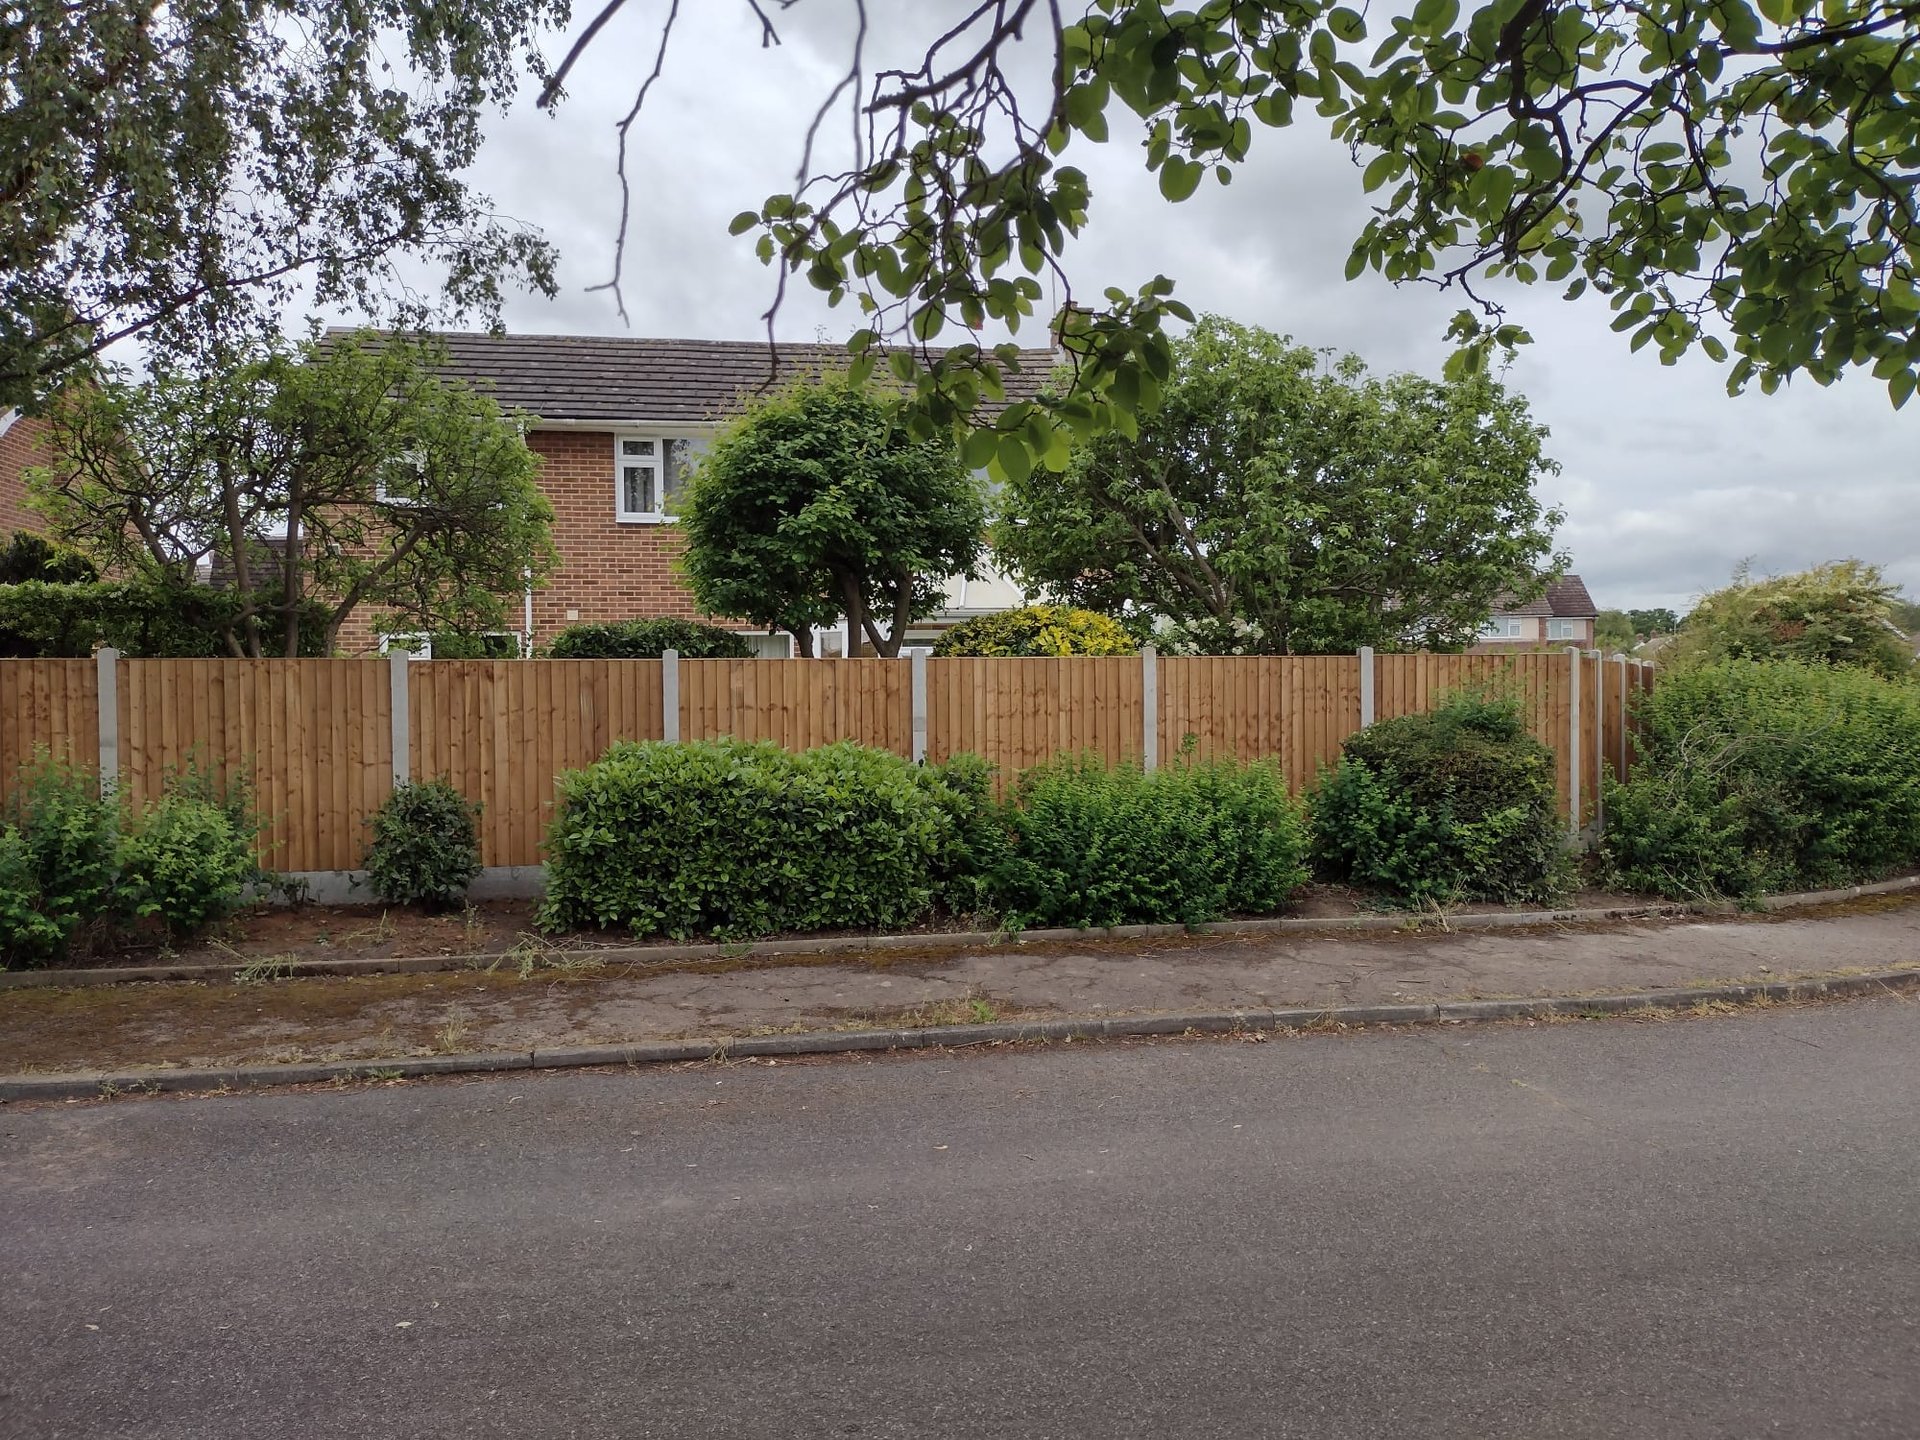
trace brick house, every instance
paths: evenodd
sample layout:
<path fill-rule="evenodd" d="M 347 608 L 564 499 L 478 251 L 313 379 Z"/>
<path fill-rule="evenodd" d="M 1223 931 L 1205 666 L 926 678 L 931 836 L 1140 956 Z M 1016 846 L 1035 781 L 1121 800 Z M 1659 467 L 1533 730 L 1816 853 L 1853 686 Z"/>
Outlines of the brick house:
<path fill-rule="evenodd" d="M 1473 651 L 1477 653 L 1496 653 L 1503 650 L 1530 647 L 1593 647 L 1598 612 L 1580 576 L 1571 574 L 1548 584 L 1542 595 L 1524 604 L 1497 604 Z"/>
<path fill-rule="evenodd" d="M 15 409 L 0 410 L 0 540 L 15 530 L 39 532 L 45 529 L 44 520 L 26 506 L 27 493 L 24 472 L 28 469 L 50 465 L 54 458 L 44 449 L 45 421 L 25 416 Z"/>
<path fill-rule="evenodd" d="M 845 367 L 846 351 L 835 345 L 780 345 L 773 367 L 765 342 L 677 340 L 590 336 L 501 336 L 453 333 L 436 337 L 447 353 L 446 373 L 470 382 L 507 408 L 532 414 L 527 443 L 542 459 L 540 485 L 555 509 L 554 539 L 561 563 L 546 585 L 520 597 L 513 640 L 536 646 L 570 623 L 659 616 L 703 618 L 673 566 L 683 545 L 671 512 L 673 498 L 713 431 L 766 384 Z M 944 627 L 972 615 L 1019 605 L 1025 600 L 1005 577 L 990 574 L 972 583 L 958 577 L 948 586 L 949 608 L 909 633 L 909 642 L 928 643 Z M 1036 393 L 1056 363 L 1051 351 L 1028 351 L 1008 388 L 1015 400 Z M 743 631 L 759 655 L 790 655 L 791 637 L 749 631 L 747 626 L 723 619 L 718 622 Z M 355 615 L 342 635 L 343 650 L 372 646 L 371 615 Z M 845 636 L 822 635 L 821 653 L 845 653 Z"/>

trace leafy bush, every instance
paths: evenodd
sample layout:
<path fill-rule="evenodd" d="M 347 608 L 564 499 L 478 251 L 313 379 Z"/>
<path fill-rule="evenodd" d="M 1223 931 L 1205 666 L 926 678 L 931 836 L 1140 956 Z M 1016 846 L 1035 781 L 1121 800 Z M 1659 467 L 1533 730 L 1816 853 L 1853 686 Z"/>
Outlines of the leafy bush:
<path fill-rule="evenodd" d="M 1005 612 L 978 616 L 953 627 L 938 639 L 932 652 L 937 656 L 1058 656 L 1081 655 L 1114 656 L 1134 654 L 1139 647 L 1135 639 L 1119 622 L 1096 612 L 1064 606 L 1032 606 Z"/>
<path fill-rule="evenodd" d="M 395 787 L 372 821 L 373 839 L 365 860 L 373 890 L 382 901 L 392 904 L 421 904 L 442 909 L 460 904 L 482 868 L 477 823 L 480 807 L 464 798 L 446 779 L 401 784 Z"/>
<path fill-rule="evenodd" d="M 62 957 L 78 932 L 108 916 L 114 905 L 116 830 L 113 802 L 100 797 L 94 778 L 88 772 L 41 755 L 21 772 L 7 805 L 3 823 L 18 836 L 17 853 L 8 865 L 23 877 L 15 883 L 8 909 L 29 907 L 41 918 L 10 933 L 0 933 L 0 949 L 12 962 L 41 963 Z"/>
<path fill-rule="evenodd" d="M 0 657 L 23 658 L 53 657 L 84 658 L 104 644 L 130 656 L 149 658 L 216 658 L 230 653 L 224 637 L 244 607 L 239 593 L 202 586 L 166 586 L 133 582 L 61 583 L 29 581 L 0 587 Z M 302 626 L 302 654 L 324 654 L 325 606 L 309 601 Z"/>
<path fill-rule="evenodd" d="M 547 929 L 620 926 L 638 934 L 738 936 L 833 928 L 900 927 L 919 921 L 964 864 L 958 824 L 972 802 L 949 786 L 939 771 L 913 765 L 898 756 L 845 742 L 794 755 L 766 742 L 727 741 L 620 743 L 592 766 L 565 775 L 547 843 L 548 890 L 539 921 Z"/>
<path fill-rule="evenodd" d="M 1661 658 L 1666 669 L 1731 659 L 1780 660 L 1859 667 L 1892 678 L 1911 676 L 1916 666 L 1912 647 L 1892 623 L 1899 592 L 1876 566 L 1847 560 L 1816 566 L 1804 572 L 1752 581 L 1742 565 L 1731 585 L 1704 597 L 1684 621 L 1676 642 Z"/>
<path fill-rule="evenodd" d="M 667 649 L 673 649 L 683 658 L 749 658 L 753 654 L 740 634 L 717 626 L 673 617 L 661 617 L 605 623 L 585 623 L 568 626 L 557 633 L 547 652 L 552 658 L 657 658 Z"/>
<path fill-rule="evenodd" d="M 997 912 L 1001 903 L 993 884 L 1010 851 L 1010 840 L 993 787 L 994 766 L 975 754 L 963 753 L 926 768 L 935 781 L 933 796 L 952 824 L 950 841 L 935 861 L 933 877 L 937 901 L 951 914 L 974 915 Z"/>
<path fill-rule="evenodd" d="M 26 837 L 16 825 L 0 825 L 0 967 L 43 964 L 58 957 L 65 949 L 69 932 L 42 908 L 39 875 Z"/>
<path fill-rule="evenodd" d="M 1842 884 L 1920 863 L 1920 689 L 1854 669 L 1731 660 L 1668 674 L 1639 704 L 1638 760 L 1630 784 L 1608 784 L 1602 856 L 1619 884 L 1668 895 L 1740 895 Z"/>
<path fill-rule="evenodd" d="M 162 796 L 132 820 L 118 847 L 118 905 L 132 918 L 158 920 L 169 936 L 192 933 L 234 912 L 243 903 L 248 885 L 258 873 L 253 851 L 253 830 L 237 822 L 231 810 L 200 795 L 173 793 Z"/>
<path fill-rule="evenodd" d="M 78 551 L 33 532 L 15 531 L 0 549 L 0 584 L 10 585 L 30 581 L 42 581 L 60 583 L 89 583 L 98 580 L 98 570 L 92 561 Z"/>
<path fill-rule="evenodd" d="M 1386 720 L 1348 738 L 1334 773 L 1324 777 L 1311 803 L 1315 859 L 1327 876 L 1379 891 L 1405 904 L 1441 904 L 1464 900 L 1523 902 L 1548 898 L 1563 886 L 1567 863 L 1556 797 L 1554 755 L 1525 731 L 1517 700 L 1457 695 L 1429 713 Z"/>
<path fill-rule="evenodd" d="M 1231 914 L 1271 914 L 1283 909 L 1304 880 L 1305 831 L 1280 770 L 1269 764 L 1240 765 L 1231 761 L 1183 762 L 1149 773 L 1131 765 L 1109 768 L 1090 758 L 1061 758 L 1022 775 L 1004 814 L 1013 849 L 998 866 L 992 887 L 1000 908 L 1029 925 L 1102 926 L 1129 923 L 1200 923 Z"/>

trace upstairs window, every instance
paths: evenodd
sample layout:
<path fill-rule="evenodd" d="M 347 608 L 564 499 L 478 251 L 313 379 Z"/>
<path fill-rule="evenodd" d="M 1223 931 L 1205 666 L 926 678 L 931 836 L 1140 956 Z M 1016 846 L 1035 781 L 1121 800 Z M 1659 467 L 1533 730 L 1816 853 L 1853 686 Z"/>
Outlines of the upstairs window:
<path fill-rule="evenodd" d="M 1569 619 L 1549 619 L 1547 634 L 1550 640 L 1572 640 L 1581 638 L 1580 625 L 1578 621 Z"/>
<path fill-rule="evenodd" d="M 615 436 L 616 519 L 624 523 L 663 523 L 671 520 L 676 501 L 705 442 L 685 438 L 623 433 Z"/>
<path fill-rule="evenodd" d="M 1522 619 L 1515 617 L 1494 617 L 1481 629 L 1480 638 L 1488 640 L 1515 639 L 1523 638 Z"/>

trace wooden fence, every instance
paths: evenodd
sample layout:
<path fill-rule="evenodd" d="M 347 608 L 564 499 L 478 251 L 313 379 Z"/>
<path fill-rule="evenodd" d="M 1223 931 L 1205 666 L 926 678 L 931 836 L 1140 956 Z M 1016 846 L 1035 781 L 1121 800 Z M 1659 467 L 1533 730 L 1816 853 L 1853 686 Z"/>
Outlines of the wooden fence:
<path fill-rule="evenodd" d="M 0 660 L 0 789 L 40 751 L 104 772 L 137 803 L 159 794 L 169 775 L 187 768 L 247 774 L 264 821 L 263 858 L 281 871 L 339 871 L 359 866 L 371 818 L 397 778 L 445 776 L 482 806 L 483 860 L 492 867 L 537 865 L 559 774 L 594 761 L 615 740 L 735 736 L 802 748 L 847 738 L 930 761 L 973 750 L 1010 775 L 1061 752 L 1094 752 L 1109 760 L 1166 763 L 1181 752 L 1278 760 L 1297 793 L 1337 758 L 1341 742 L 1365 723 L 1429 709 L 1440 696 L 1472 685 L 1506 686 L 1523 697 L 1530 730 L 1556 753 L 1562 810 L 1583 829 L 1597 824 L 1601 775 L 1631 766 L 1631 697 L 1653 683 L 1650 665 L 1571 652 L 1507 656 L 1153 657 L 1035 659 L 651 661 L 163 660 Z"/>

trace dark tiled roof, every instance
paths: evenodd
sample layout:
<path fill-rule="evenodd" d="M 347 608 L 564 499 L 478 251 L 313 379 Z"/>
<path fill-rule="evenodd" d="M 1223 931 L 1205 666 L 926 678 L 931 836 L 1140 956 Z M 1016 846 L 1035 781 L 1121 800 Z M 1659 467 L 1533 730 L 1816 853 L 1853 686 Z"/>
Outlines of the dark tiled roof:
<path fill-rule="evenodd" d="M 1504 600 L 1496 604 L 1493 614 L 1505 617 L 1596 618 L 1598 612 L 1581 578 L 1577 575 L 1570 575 L 1548 584 L 1543 594 L 1523 604 L 1514 605 Z"/>
<path fill-rule="evenodd" d="M 1581 578 L 1571 574 L 1548 585 L 1545 596 L 1555 618 L 1596 618 L 1598 611 Z"/>
<path fill-rule="evenodd" d="M 485 389 L 504 406 L 551 420 L 652 421 L 698 425 L 723 419 L 740 401 L 769 383 L 846 367 L 850 357 L 840 345 L 780 344 L 777 367 L 772 367 L 765 341 L 710 341 L 598 336 L 551 336 L 442 333 L 436 337 L 448 354 L 447 371 Z M 1011 400 L 1029 399 L 1042 387 L 1056 363 L 1052 351 L 1023 350 L 1020 371 L 1007 377 Z"/>

